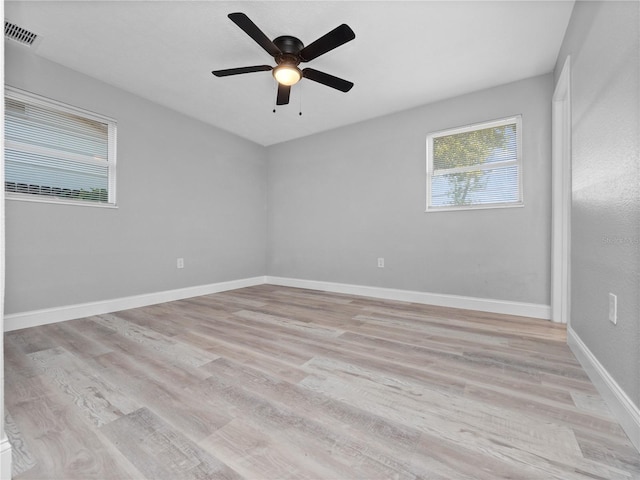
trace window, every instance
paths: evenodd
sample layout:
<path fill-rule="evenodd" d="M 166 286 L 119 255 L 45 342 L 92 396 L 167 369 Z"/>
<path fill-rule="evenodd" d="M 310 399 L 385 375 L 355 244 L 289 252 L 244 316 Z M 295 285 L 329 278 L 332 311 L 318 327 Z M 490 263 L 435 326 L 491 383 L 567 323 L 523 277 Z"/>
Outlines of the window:
<path fill-rule="evenodd" d="M 89 112 L 6 86 L 5 93 L 5 190 L 7 198 L 77 204 L 115 206 L 116 126 L 116 121 Z"/>
<path fill-rule="evenodd" d="M 427 211 L 431 211 L 522 206 L 521 115 L 505 119 L 433 133 L 427 136 Z"/>

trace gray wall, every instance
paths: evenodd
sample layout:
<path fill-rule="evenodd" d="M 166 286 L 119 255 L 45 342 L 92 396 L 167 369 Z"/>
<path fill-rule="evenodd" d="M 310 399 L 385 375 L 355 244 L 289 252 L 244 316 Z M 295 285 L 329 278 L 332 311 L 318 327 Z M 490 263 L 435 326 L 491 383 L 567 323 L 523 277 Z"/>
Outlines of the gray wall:
<path fill-rule="evenodd" d="M 550 304 L 550 108 L 553 80 L 549 74 L 448 100 L 274 146 L 268 148 L 268 275 L 277 276 L 543 304 Z M 429 132 L 508 116 L 523 115 L 524 188 L 525 206 L 521 208 L 425 213 L 425 188 L 426 136 Z M 385 257 L 385 269 L 377 268 L 377 257 Z"/>
<path fill-rule="evenodd" d="M 29 53 L 19 46 L 5 45 L 5 80 L 7 84 L 115 118 L 118 122 L 118 162 L 117 191 L 119 208 L 113 209 L 12 201 L 6 201 L 6 314 L 109 299 L 263 275 L 266 268 L 266 155 L 263 147 L 189 118 Z M 184 257 L 186 267 L 180 271 L 176 268 L 176 257 Z"/>
<path fill-rule="evenodd" d="M 561 49 L 556 68 L 556 77 L 560 72 L 567 55 L 571 55 L 572 157 L 571 327 L 633 401 L 640 407 L 640 190 L 638 182 L 640 177 L 639 122 L 640 103 L 639 2 L 577 2 Z M 614 325 L 608 321 L 608 292 L 618 295 L 618 324 Z"/>

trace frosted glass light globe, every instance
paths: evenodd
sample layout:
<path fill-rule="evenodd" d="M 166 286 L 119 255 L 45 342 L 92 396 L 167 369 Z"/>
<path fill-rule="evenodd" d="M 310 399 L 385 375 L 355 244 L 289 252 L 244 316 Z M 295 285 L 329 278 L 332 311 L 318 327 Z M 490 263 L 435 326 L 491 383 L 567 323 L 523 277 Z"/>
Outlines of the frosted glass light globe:
<path fill-rule="evenodd" d="M 295 84 L 301 79 L 302 75 L 301 71 L 296 67 L 292 65 L 281 64 L 273 70 L 273 75 L 279 84 L 286 86 L 290 86 Z"/>

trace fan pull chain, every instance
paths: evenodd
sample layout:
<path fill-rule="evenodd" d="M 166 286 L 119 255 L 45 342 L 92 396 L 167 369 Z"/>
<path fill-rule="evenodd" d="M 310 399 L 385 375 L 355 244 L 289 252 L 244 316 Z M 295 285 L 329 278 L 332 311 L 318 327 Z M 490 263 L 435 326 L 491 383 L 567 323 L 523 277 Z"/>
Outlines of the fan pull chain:
<path fill-rule="evenodd" d="M 275 83 L 274 94 L 272 94 L 272 98 L 274 99 L 274 103 L 273 112 L 275 115 L 276 111 L 276 102 L 277 102 L 276 98 L 278 86 L 278 82 L 276 81 Z"/>
<path fill-rule="evenodd" d="M 299 105 L 299 116 L 302 116 L 302 98 L 303 88 L 301 84 L 300 83 L 300 88 Z"/>

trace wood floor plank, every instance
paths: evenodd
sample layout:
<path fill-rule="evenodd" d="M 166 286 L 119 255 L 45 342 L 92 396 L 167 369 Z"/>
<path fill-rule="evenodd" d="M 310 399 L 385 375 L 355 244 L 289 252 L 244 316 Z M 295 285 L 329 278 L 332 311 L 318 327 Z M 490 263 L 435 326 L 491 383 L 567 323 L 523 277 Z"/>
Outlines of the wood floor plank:
<path fill-rule="evenodd" d="M 73 402 L 81 413 L 98 427 L 134 410 L 140 407 L 136 403 L 122 393 L 118 388 L 111 385 L 99 376 L 85 364 L 61 347 L 43 350 L 29 354 L 29 358 L 33 360 L 35 367 L 39 373 L 50 378 L 60 391 L 72 398 Z"/>
<path fill-rule="evenodd" d="M 266 325 L 271 326 L 275 325 L 282 326 L 288 329 L 296 330 L 306 335 L 321 337 L 330 337 L 334 338 L 339 336 L 344 333 L 342 330 L 337 330 L 334 328 L 321 327 L 305 322 L 299 321 L 285 317 L 243 310 L 234 313 L 234 317 L 262 322 Z"/>
<path fill-rule="evenodd" d="M 610 410 L 600 395 L 586 393 L 577 391 L 571 391 L 570 394 L 575 406 L 581 411 L 599 414 L 604 417 L 607 418 L 611 416 L 611 412 Z"/>
<path fill-rule="evenodd" d="M 216 479 L 375 480 L 379 479 L 482 480 L 640 480 L 640 454 L 630 442 L 566 344 L 566 327 L 541 320 L 270 285 L 262 285 L 6 333 L 5 337 L 5 413 L 7 431 L 14 450 L 15 479 Z"/>
<path fill-rule="evenodd" d="M 210 335 L 200 332 L 187 332 L 178 336 L 186 343 L 193 344 L 202 348 L 206 348 L 210 351 L 221 357 L 233 360 L 245 365 L 250 365 L 274 376 L 288 381 L 297 382 L 303 379 L 308 374 L 296 366 L 263 354 L 254 350 L 237 345 L 228 343 Z M 201 369 L 206 369 L 206 365 L 202 365 Z"/>
<path fill-rule="evenodd" d="M 194 332 L 213 336 L 221 339 L 228 343 L 246 347 L 250 349 L 275 358 L 282 361 L 291 363 L 295 365 L 299 365 L 310 359 L 310 353 L 301 351 L 296 345 L 291 345 L 280 342 L 269 332 L 260 332 L 258 329 L 246 327 L 246 322 L 242 323 L 231 320 L 227 320 L 217 319 L 216 323 L 201 324 L 194 328 Z"/>
<path fill-rule="evenodd" d="M 551 443 L 558 444 L 547 453 L 551 455 L 579 454 L 579 448 L 571 430 L 552 424 L 543 426 L 535 420 L 479 402 L 434 391 L 416 382 L 408 381 L 400 381 L 380 375 L 375 371 L 355 368 L 351 365 L 329 359 L 317 358 L 308 363 L 306 367 L 319 373 L 306 378 L 301 384 L 334 397 L 357 404 L 365 401 L 386 410 L 385 416 L 396 415 L 399 421 L 419 427 L 423 431 L 433 433 L 432 428 L 437 425 L 443 429 L 439 433 L 447 433 L 455 439 L 461 427 L 498 437 L 507 438 L 513 447 L 524 446 L 529 449 L 546 452 Z M 429 405 L 428 411 L 415 415 L 415 411 L 423 402 Z M 386 403 L 382 401 L 382 397 L 390 399 Z"/>
<path fill-rule="evenodd" d="M 332 429 L 313 418 L 296 413 L 292 406 L 273 402 L 239 385 L 235 385 L 233 380 L 213 375 L 205 382 L 209 393 L 225 399 L 228 403 L 238 407 L 256 424 L 265 430 L 276 432 L 278 436 L 288 437 L 290 442 L 303 445 L 307 455 L 316 455 L 316 460 L 331 467 L 335 473 L 335 478 L 379 479 L 383 478 L 415 479 L 416 475 L 404 469 L 401 463 L 370 447 L 366 442 L 354 441 L 346 434 L 340 430 Z"/>
<path fill-rule="evenodd" d="M 206 351 L 187 347 L 159 333 L 140 325 L 128 321 L 115 314 L 105 314 L 94 317 L 94 321 L 107 328 L 111 328 L 120 335 L 133 340 L 146 348 L 154 350 L 154 352 L 162 356 L 168 356 L 178 361 L 192 366 L 197 367 L 217 358 Z"/>
<path fill-rule="evenodd" d="M 201 398 L 184 395 L 184 389 L 191 384 L 196 384 L 201 382 L 180 383 L 172 381 L 173 377 L 170 370 L 165 368 L 158 368 L 147 362 L 139 356 L 128 358 L 111 354 L 100 356 L 97 360 L 102 367 L 101 375 L 113 383 L 121 385 L 122 390 L 141 404 L 152 409 L 166 421 L 183 431 L 185 435 L 197 441 L 208 436 L 213 432 L 230 421 L 232 417 L 216 398 Z"/>
<path fill-rule="evenodd" d="M 187 330 L 192 326 L 198 323 L 198 320 L 193 320 L 186 316 L 180 313 L 180 308 L 170 303 L 166 303 L 142 308 L 138 308 L 115 313 L 123 319 L 149 329 L 169 338 L 173 337 Z"/>
<path fill-rule="evenodd" d="M 42 331 L 52 342 L 57 347 L 62 347 L 67 351 L 78 357 L 87 358 L 91 358 L 111 351 L 100 343 L 95 341 L 93 337 L 85 335 L 78 331 L 73 325 L 75 321 L 63 322 L 43 326 Z M 39 349 L 36 351 L 43 351 L 43 349 Z"/>
<path fill-rule="evenodd" d="M 534 400 L 525 401 L 514 394 L 508 394 L 503 391 L 472 385 L 468 385 L 465 391 L 465 397 L 472 398 L 488 403 L 495 401 L 506 409 L 512 409 L 526 414 L 572 425 L 576 428 L 582 428 L 615 436 L 623 436 L 624 432 L 616 421 L 612 419 L 605 419 L 584 413 L 578 410 Z"/>
<path fill-rule="evenodd" d="M 35 466 L 36 462 L 31 452 L 29 447 L 25 442 L 25 440 L 10 414 L 5 414 L 4 425 L 5 432 L 12 448 L 12 478 L 17 476 L 24 472 L 29 470 Z"/>
<path fill-rule="evenodd" d="M 166 378 L 170 378 L 172 385 L 183 385 L 200 381 L 204 378 L 196 367 L 195 369 L 191 362 L 182 362 L 180 358 L 173 355 L 159 354 L 156 343 L 152 348 L 147 348 L 128 335 L 120 335 L 109 329 L 103 330 L 101 323 L 94 323 L 97 329 L 94 338 L 102 345 L 108 349 L 108 353 L 97 355 L 87 362 L 99 369 L 103 369 L 100 359 L 116 357 L 123 362 L 131 362 L 138 367 L 142 366 L 147 369 L 145 373 L 161 382 Z M 210 355 L 206 358 L 215 359 L 217 355 Z M 201 357 L 197 364 L 204 361 L 205 357 Z"/>
<path fill-rule="evenodd" d="M 585 458 L 593 460 L 602 464 L 616 467 L 625 470 L 629 470 L 635 472 L 640 472 L 640 457 L 634 447 L 627 441 L 617 441 L 600 437 L 590 432 L 576 431 L 576 437 Z M 640 473 L 637 477 L 640 478 Z"/>
<path fill-rule="evenodd" d="M 290 446 L 272 432 L 266 432 L 257 425 L 253 425 L 246 419 L 235 419 L 201 442 L 200 445 L 209 450 L 214 451 L 230 466 L 236 471 L 248 478 L 252 478 L 256 471 L 260 471 L 263 478 L 268 478 L 288 480 L 312 480 L 320 477 L 329 478 L 333 473 L 311 459 L 300 450 Z"/>
<path fill-rule="evenodd" d="M 105 442 L 95 426 L 79 414 L 71 398 L 58 391 L 54 385 L 39 376 L 29 378 L 26 388 L 11 390 L 10 401 L 6 406 L 12 416 L 17 427 L 13 437 L 18 438 L 28 446 L 34 465 L 20 474 L 15 478 L 22 479 L 110 479 L 135 478 L 140 475 L 114 448 L 112 444 Z"/>
<path fill-rule="evenodd" d="M 464 475 L 458 470 L 453 470 L 432 457 L 429 449 L 417 450 L 422 434 L 410 425 L 402 425 L 387 418 L 340 401 L 328 401 L 324 395 L 298 385 L 277 381 L 249 368 L 240 368 L 222 359 L 211 363 L 208 367 L 217 378 L 224 377 L 225 379 L 281 406 L 285 406 L 304 418 L 311 418 L 329 428 L 336 430 L 349 437 L 355 443 L 366 437 L 369 451 L 376 451 L 375 455 L 392 459 L 397 463 L 397 467 L 414 473 L 420 478 L 477 478 Z M 459 451 L 459 445 L 452 445 L 450 449 Z M 319 478 L 333 478 L 330 474 Z"/>
<path fill-rule="evenodd" d="M 142 408 L 101 427 L 102 431 L 114 444 L 140 471 L 147 478 L 162 480 L 173 480 L 177 478 L 187 480 L 214 478 L 222 480 L 233 480 L 242 478 L 236 472 L 178 432 L 147 408 Z"/>

